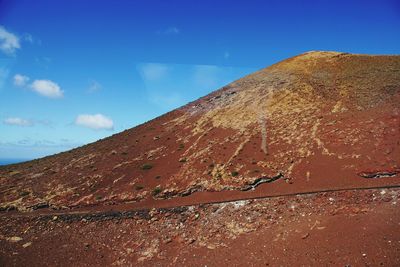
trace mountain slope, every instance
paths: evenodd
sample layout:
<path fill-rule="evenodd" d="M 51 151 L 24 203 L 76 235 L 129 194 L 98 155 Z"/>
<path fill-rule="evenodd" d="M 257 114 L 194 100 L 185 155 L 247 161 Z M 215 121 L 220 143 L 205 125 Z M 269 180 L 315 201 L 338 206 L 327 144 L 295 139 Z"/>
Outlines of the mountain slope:
<path fill-rule="evenodd" d="M 0 201 L 2 209 L 17 209 L 22 211 L 49 206 L 56 209 L 97 204 L 112 204 L 129 201 L 137 202 L 190 195 L 197 191 L 211 192 L 218 191 L 240 192 L 257 188 L 264 195 L 392 185 L 400 185 L 400 56 L 375 56 L 330 52 L 309 52 L 281 62 L 236 81 L 206 96 L 144 124 L 102 140 L 64 153 L 25 163 L 0 168 Z M 196 193 L 200 198 L 202 193 Z"/>

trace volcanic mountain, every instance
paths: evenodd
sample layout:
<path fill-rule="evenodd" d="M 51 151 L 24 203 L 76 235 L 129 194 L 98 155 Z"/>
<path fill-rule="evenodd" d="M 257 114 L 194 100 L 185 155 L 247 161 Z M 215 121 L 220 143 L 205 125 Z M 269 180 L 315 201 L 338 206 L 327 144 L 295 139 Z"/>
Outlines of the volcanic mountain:
<path fill-rule="evenodd" d="M 316 266 L 400 266 L 400 200 L 400 56 L 377 56 L 330 52 L 309 52 L 283 61 L 238 80 L 206 96 L 144 124 L 88 145 L 55 155 L 24 163 L 0 167 L 0 265 L 9 266 Z"/>
<path fill-rule="evenodd" d="M 141 125 L 88 145 L 59 154 L 32 161 L 0 168 L 0 203 L 3 210 L 15 209 L 23 211 L 45 207 L 56 209 L 79 207 L 98 204 L 107 205 L 122 203 L 153 202 L 158 199 L 170 199 L 190 195 L 196 192 L 198 198 L 210 199 L 210 192 L 220 192 L 219 201 L 225 196 L 231 199 L 249 198 L 256 187 L 260 186 L 257 196 L 262 196 L 343 189 L 376 187 L 384 185 L 400 185 L 400 56 L 377 56 L 330 52 L 309 52 L 283 61 L 249 75 L 182 107 Z"/>

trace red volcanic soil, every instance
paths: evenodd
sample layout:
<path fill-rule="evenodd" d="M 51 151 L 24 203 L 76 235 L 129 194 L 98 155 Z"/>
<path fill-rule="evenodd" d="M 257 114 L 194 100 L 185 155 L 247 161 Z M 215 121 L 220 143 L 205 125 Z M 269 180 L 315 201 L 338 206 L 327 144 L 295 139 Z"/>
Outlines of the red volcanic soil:
<path fill-rule="evenodd" d="M 400 266 L 400 214 L 399 203 L 400 189 L 375 189 L 369 190 L 348 191 L 300 195 L 215 204 L 207 204 L 184 207 L 135 211 L 93 213 L 70 213 L 54 215 L 31 215 L 27 214 L 0 216 L 0 265 L 5 266 L 104 266 L 112 265 L 133 266 L 220 266 L 224 264 L 233 266 Z"/>
<path fill-rule="evenodd" d="M 137 127 L 73 150 L 25 163 L 0 167 L 0 262 L 9 265 L 134 265 L 155 266 L 196 265 L 219 266 L 224 263 L 236 266 L 293 265 L 374 265 L 399 266 L 400 218 L 397 200 L 400 184 L 400 56 L 376 56 L 329 52 L 309 52 L 281 62 L 236 81 L 200 99 Z"/>

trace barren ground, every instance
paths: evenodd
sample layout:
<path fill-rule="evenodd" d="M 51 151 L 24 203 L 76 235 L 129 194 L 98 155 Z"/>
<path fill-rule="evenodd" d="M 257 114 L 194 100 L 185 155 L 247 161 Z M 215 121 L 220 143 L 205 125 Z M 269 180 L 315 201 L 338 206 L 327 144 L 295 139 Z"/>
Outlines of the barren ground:
<path fill-rule="evenodd" d="M 400 188 L 347 191 L 290 196 L 173 208 L 118 212 L 86 213 L 71 215 L 37 215 L 33 216 L 17 214 L 0 217 L 0 262 L 5 266 L 94 266 L 110 265 L 147 266 L 220 266 L 225 263 L 234 266 L 310 266 L 324 266 L 328 265 L 343 266 L 400 266 L 400 213 L 399 204 Z"/>
<path fill-rule="evenodd" d="M 25 163 L 0 167 L 0 261 L 1 265 L 72 266 L 99 265 L 186 266 L 244 266 L 296 266 L 300 265 L 371 266 L 400 266 L 400 216 L 398 204 L 400 178 L 400 57 L 359 55 L 334 52 L 310 52 L 283 61 L 236 81 L 202 98 L 137 127 L 73 150 Z"/>

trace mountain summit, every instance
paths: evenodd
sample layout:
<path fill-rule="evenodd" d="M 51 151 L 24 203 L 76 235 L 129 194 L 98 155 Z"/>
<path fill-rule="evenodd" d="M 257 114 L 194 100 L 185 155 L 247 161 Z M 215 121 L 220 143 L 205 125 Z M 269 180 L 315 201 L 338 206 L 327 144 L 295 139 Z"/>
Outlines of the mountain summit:
<path fill-rule="evenodd" d="M 57 209 L 124 203 L 156 203 L 162 199 L 178 199 L 187 196 L 195 202 L 218 201 L 225 198 L 236 199 L 274 195 L 359 188 L 371 188 L 386 185 L 400 185 L 400 56 L 377 56 L 318 51 L 305 53 L 283 61 L 249 75 L 182 107 L 141 125 L 88 145 L 59 154 L 20 164 L 0 167 L 0 203 L 3 210 L 15 209 L 23 211 L 46 207 Z"/>

